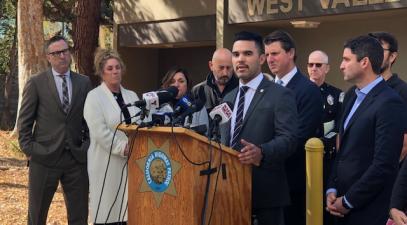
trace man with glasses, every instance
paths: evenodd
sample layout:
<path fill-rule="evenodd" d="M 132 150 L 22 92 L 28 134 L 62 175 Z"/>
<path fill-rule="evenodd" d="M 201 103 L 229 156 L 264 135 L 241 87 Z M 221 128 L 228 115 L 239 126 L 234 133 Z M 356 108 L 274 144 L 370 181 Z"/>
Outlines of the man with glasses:
<path fill-rule="evenodd" d="M 70 71 L 71 56 L 67 42 L 62 36 L 54 36 L 45 45 L 46 56 L 50 66 L 48 70 L 30 77 L 24 88 L 21 106 L 18 118 L 19 143 L 22 150 L 27 156 L 30 161 L 29 166 L 29 193 L 28 220 L 27 225 L 45 225 L 49 208 L 59 182 L 63 189 L 69 225 L 82 225 L 87 224 L 88 210 L 88 197 L 87 152 L 89 141 L 85 136 L 86 124 L 83 118 L 83 108 L 86 97 L 91 88 L 89 77 Z"/>
<path fill-rule="evenodd" d="M 398 54 L 398 42 L 396 38 L 392 34 L 385 32 L 376 32 L 368 34 L 373 37 L 379 40 L 383 48 L 384 52 L 384 56 L 383 63 L 381 69 L 381 74 L 383 78 L 389 86 L 397 92 L 407 105 L 407 83 L 399 78 L 397 74 L 392 72 L 391 68 L 396 61 Z M 404 141 L 402 150 L 400 160 L 403 160 L 407 154 L 407 127 L 404 137 Z"/>
<path fill-rule="evenodd" d="M 321 139 L 324 143 L 323 172 L 323 190 L 326 190 L 326 183 L 332 167 L 336 153 L 336 139 L 338 131 L 338 122 L 340 118 L 342 105 L 344 94 L 341 90 L 325 82 L 326 76 L 330 69 L 328 54 L 320 50 L 316 50 L 311 52 L 308 58 L 307 69 L 310 80 L 316 84 L 320 89 L 323 99 L 323 115 L 322 119 L 323 129 L 323 134 Z M 324 224 L 333 224 L 333 218 L 326 210 L 324 213 Z"/>

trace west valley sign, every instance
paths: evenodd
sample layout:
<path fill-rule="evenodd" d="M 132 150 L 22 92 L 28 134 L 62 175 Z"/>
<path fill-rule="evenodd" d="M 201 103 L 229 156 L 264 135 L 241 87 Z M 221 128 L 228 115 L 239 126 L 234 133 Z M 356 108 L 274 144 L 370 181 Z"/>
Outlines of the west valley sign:
<path fill-rule="evenodd" d="M 407 7 L 407 0 L 229 0 L 229 24 L 238 23 L 253 22 L 271 20 L 277 20 L 301 18 L 318 16 L 339 14 L 372 11 L 388 9 L 394 9 Z"/>

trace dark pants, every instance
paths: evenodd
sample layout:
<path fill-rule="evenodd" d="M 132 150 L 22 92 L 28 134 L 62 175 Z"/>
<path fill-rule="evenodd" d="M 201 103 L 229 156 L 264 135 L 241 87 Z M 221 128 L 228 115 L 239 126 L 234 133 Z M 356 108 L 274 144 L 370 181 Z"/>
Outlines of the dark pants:
<path fill-rule="evenodd" d="M 304 192 L 290 192 L 291 204 L 290 206 L 289 206 L 284 209 L 285 219 L 285 223 L 288 225 L 305 225 L 306 223 L 306 219 L 305 214 L 306 216 L 305 205 L 305 189 Z"/>
<path fill-rule="evenodd" d="M 273 207 L 275 208 L 259 209 L 253 209 L 252 216 L 252 225 L 285 225 L 284 220 L 284 212 L 282 207 Z"/>
<path fill-rule="evenodd" d="M 28 225 L 45 225 L 46 223 L 48 211 L 59 182 L 61 183 L 64 195 L 65 203 L 67 209 L 68 223 L 70 225 L 86 225 L 88 216 L 88 196 L 89 188 L 87 170 L 86 164 L 79 164 L 73 157 L 70 151 L 66 150 L 58 161 L 55 167 L 47 167 L 34 161 L 31 161 L 29 167 L 29 198 L 28 221 Z"/>

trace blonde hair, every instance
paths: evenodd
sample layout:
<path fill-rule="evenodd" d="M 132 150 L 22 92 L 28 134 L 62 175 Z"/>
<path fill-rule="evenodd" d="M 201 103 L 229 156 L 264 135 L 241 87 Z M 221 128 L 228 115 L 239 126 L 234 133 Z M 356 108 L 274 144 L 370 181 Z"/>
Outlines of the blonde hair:
<path fill-rule="evenodd" d="M 115 50 L 98 48 L 95 52 L 94 64 L 95 74 L 96 75 L 101 76 L 103 72 L 103 69 L 108 59 L 116 59 L 119 63 L 121 67 L 123 75 L 125 72 L 125 66 L 120 56 Z"/>

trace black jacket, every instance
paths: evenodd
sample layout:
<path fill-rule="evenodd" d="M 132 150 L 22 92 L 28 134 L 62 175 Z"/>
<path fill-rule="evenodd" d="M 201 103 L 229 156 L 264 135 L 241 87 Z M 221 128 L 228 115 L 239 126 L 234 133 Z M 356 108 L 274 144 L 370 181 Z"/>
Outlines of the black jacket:
<path fill-rule="evenodd" d="M 224 91 L 220 92 L 215 82 L 214 74 L 211 71 L 207 76 L 206 80 L 194 86 L 192 90 L 193 98 L 198 99 L 203 103 L 204 103 L 206 108 L 208 112 L 209 113 L 213 108 L 221 103 L 224 96 L 230 92 L 239 85 L 239 81 L 237 77 L 234 75 L 232 77 L 226 85 Z"/>

